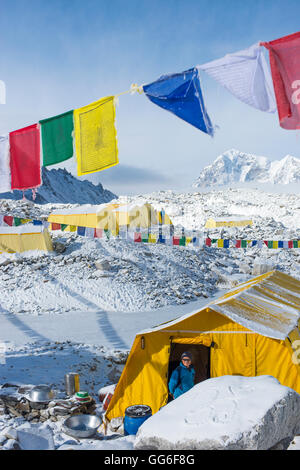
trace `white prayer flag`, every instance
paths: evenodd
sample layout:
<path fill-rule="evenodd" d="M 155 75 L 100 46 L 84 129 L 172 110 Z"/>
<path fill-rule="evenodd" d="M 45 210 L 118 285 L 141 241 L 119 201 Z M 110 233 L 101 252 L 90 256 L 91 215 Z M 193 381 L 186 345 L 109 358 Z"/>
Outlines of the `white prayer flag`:
<path fill-rule="evenodd" d="M 0 193 L 11 191 L 11 182 L 10 163 L 9 140 L 9 135 L 0 136 Z"/>
<path fill-rule="evenodd" d="M 235 96 L 243 102 L 253 107 L 262 111 L 273 113 L 277 110 L 271 75 L 270 71 L 263 53 L 263 49 L 258 42 L 247 49 L 231 54 L 226 54 L 223 58 L 198 66 L 198 69 L 203 70 L 217 81 Z"/>

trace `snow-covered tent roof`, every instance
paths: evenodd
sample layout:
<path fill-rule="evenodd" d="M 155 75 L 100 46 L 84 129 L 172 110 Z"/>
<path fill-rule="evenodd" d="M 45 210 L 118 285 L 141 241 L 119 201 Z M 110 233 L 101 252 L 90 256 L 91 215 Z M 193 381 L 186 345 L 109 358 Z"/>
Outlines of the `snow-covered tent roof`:
<path fill-rule="evenodd" d="M 158 326 L 150 330 L 144 331 L 138 334 L 144 334 L 156 331 L 165 331 L 176 332 L 176 324 L 187 318 L 207 310 L 212 310 L 221 314 L 229 318 L 235 322 L 256 333 L 272 338 L 284 340 L 288 335 L 297 325 L 298 320 L 300 316 L 300 281 L 279 271 L 271 271 L 239 285 L 218 299 L 206 304 L 201 310 L 197 310 L 170 322 Z"/>

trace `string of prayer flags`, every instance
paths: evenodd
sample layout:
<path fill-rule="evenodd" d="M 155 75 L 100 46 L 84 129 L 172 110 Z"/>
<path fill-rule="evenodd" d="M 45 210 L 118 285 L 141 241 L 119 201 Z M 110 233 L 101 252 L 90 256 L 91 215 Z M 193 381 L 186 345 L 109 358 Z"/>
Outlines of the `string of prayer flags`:
<path fill-rule="evenodd" d="M 40 132 L 38 123 L 30 126 L 14 131 L 9 134 L 10 152 L 11 185 L 11 190 L 20 190 L 33 189 L 38 187 L 42 184 L 41 177 L 40 146 Z"/>
<path fill-rule="evenodd" d="M 11 191 L 11 183 L 10 162 L 9 139 L 9 135 L 0 136 L 0 193 Z"/>
<path fill-rule="evenodd" d="M 213 137 L 214 130 L 210 119 L 205 108 L 200 81 L 199 71 L 196 67 L 181 73 L 164 75 L 156 81 L 142 87 L 148 99 L 165 110 L 169 111 L 185 121 Z"/>
<path fill-rule="evenodd" d="M 74 110 L 74 120 L 75 142 L 77 165 L 77 172 L 79 176 L 103 170 L 118 164 L 118 158 L 117 135 L 115 125 L 115 109 L 114 96 L 109 96 L 84 107 Z"/>
<path fill-rule="evenodd" d="M 285 129 L 300 129 L 300 32 L 289 35 L 273 41 L 260 43 L 269 50 L 269 54 L 271 70 L 277 104 L 280 126 Z"/>
<path fill-rule="evenodd" d="M 47 166 L 57 164 L 70 159 L 73 155 L 73 136 L 72 134 L 74 129 L 73 116 L 73 110 L 47 119 L 39 121 L 41 126 L 43 161 L 43 166 Z"/>
<path fill-rule="evenodd" d="M 198 66 L 199 69 L 204 71 L 218 82 L 241 101 L 259 110 L 272 113 L 276 111 L 276 105 L 271 75 L 259 42 L 246 49 L 234 53 L 226 54 L 223 58 Z"/>

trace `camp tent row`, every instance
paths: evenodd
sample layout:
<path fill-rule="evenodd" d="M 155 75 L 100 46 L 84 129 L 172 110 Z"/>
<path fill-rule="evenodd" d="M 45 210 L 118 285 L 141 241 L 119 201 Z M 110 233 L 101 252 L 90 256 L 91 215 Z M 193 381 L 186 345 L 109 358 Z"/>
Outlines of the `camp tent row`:
<path fill-rule="evenodd" d="M 27 226 L 13 227 L 0 227 L 0 253 L 6 252 L 9 253 L 19 253 L 32 250 L 49 251 L 53 251 L 52 241 L 48 230 L 41 226 L 25 225 Z"/>
<path fill-rule="evenodd" d="M 300 368 L 295 359 L 296 349 L 292 348 L 298 345 L 300 354 L 300 336 L 298 328 L 298 322 L 300 315 L 300 281 L 278 271 L 272 271 L 241 284 L 222 297 L 208 304 L 203 308 L 175 320 L 137 334 L 124 369 L 106 413 L 106 420 L 124 416 L 126 408 L 131 405 L 140 404 L 150 405 L 154 414 L 168 402 L 168 379 L 174 368 L 178 365 L 182 351 L 192 351 L 196 374 L 196 383 L 208 378 L 226 375 L 239 375 L 248 376 L 271 375 L 278 379 L 281 384 L 292 388 L 300 394 Z"/>
<path fill-rule="evenodd" d="M 121 227 L 125 227 L 133 229 L 138 228 L 146 228 L 159 224 L 168 225 L 172 224 L 171 220 L 167 214 L 165 214 L 162 221 L 160 211 L 156 211 L 151 204 L 145 204 L 113 204 L 87 205 L 67 210 L 55 210 L 48 218 L 48 222 L 67 225 L 66 231 L 70 230 L 71 226 L 79 227 L 99 228 L 109 230 L 113 233 L 118 233 Z"/>

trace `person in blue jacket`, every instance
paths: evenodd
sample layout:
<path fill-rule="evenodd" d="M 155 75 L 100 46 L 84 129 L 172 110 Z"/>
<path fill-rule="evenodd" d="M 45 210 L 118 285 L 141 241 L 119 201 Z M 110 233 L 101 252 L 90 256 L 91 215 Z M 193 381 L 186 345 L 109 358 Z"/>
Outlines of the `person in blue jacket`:
<path fill-rule="evenodd" d="M 181 356 L 181 361 L 179 366 L 172 372 L 171 377 L 169 381 L 169 391 L 173 399 L 175 399 L 192 388 L 194 386 L 195 370 L 192 364 L 192 356 L 190 352 L 184 352 Z"/>

